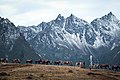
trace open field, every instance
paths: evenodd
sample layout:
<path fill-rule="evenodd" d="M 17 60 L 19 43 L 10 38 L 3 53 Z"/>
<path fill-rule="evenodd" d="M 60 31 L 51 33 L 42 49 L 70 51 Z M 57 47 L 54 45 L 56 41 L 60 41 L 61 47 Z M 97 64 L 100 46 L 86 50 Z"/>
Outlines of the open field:
<path fill-rule="evenodd" d="M 89 69 L 83 69 L 78 67 L 72 66 L 62 66 L 48 65 L 32 64 L 0 64 L 0 80 L 120 80 L 120 72 L 116 72 L 107 70 L 98 70 L 94 69 L 90 71 Z"/>

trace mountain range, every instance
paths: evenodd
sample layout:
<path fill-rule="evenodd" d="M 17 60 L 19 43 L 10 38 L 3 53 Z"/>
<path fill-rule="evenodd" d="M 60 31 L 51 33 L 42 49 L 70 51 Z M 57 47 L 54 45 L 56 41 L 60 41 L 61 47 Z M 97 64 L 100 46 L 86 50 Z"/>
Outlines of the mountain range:
<path fill-rule="evenodd" d="M 98 18 L 94 19 L 90 24 L 86 21 L 77 17 L 72 14 L 68 17 L 66 18 L 60 14 L 58 15 L 56 19 L 52 20 L 49 22 L 43 22 L 36 26 L 27 26 L 29 27 L 23 26 L 18 26 L 16 27 L 12 22 L 7 19 L 1 18 L 0 16 L 0 57 L 3 57 L 7 55 L 10 59 L 17 58 L 19 58 L 24 61 L 27 59 L 34 59 L 34 60 L 39 58 L 43 59 L 58 60 L 70 60 L 74 62 L 77 61 L 86 61 L 86 63 L 89 63 L 89 56 L 92 55 L 93 57 L 93 62 L 96 63 L 118 64 L 120 64 L 120 36 L 119 38 L 120 32 L 120 20 L 116 18 L 116 16 L 111 12 L 106 15 L 100 18 Z"/>

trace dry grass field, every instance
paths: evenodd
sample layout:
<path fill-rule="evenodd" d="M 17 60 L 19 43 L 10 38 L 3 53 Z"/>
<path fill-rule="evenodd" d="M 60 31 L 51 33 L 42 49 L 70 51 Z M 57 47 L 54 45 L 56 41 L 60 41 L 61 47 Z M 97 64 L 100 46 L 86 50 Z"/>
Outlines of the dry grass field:
<path fill-rule="evenodd" d="M 0 80 L 120 80 L 120 72 L 116 72 L 107 70 L 98 70 L 94 69 L 90 71 L 89 69 L 83 69 L 78 67 L 72 66 L 62 66 L 48 65 L 32 64 L 0 64 Z"/>

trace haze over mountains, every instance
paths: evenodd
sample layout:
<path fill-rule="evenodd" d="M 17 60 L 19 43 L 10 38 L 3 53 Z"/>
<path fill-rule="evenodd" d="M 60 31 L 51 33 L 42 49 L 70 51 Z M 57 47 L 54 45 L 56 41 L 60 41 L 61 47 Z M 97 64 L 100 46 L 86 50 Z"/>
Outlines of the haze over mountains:
<path fill-rule="evenodd" d="M 6 55 L 11 59 L 15 58 L 19 58 L 23 60 L 23 61 L 30 58 L 35 59 L 33 60 L 40 58 L 44 59 L 57 60 L 61 59 L 62 60 L 81 61 L 85 61 L 89 64 L 89 55 L 93 55 L 95 64 L 96 63 L 101 63 L 116 64 L 120 64 L 120 36 L 119 38 L 120 32 L 120 20 L 116 18 L 116 16 L 111 12 L 106 15 L 100 18 L 97 18 L 90 23 L 71 14 L 69 17 L 65 18 L 60 14 L 58 15 L 56 19 L 49 22 L 43 22 L 41 23 L 37 26 L 28 26 L 30 27 L 21 26 L 15 27 L 15 25 L 7 19 L 1 18 L 0 19 L 0 53 L 0 57 L 5 57 Z"/>

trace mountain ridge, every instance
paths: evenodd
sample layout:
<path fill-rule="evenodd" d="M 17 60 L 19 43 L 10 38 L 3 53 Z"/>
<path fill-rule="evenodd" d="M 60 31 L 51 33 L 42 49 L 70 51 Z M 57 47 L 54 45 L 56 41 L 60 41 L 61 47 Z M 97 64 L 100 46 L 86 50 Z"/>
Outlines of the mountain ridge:
<path fill-rule="evenodd" d="M 16 59 L 19 58 L 23 64 L 24 62 L 24 61 L 30 58 L 32 59 L 32 56 L 35 56 L 33 57 L 38 59 L 40 57 L 36 54 L 35 53 L 35 52 L 26 40 L 25 40 L 24 36 L 20 33 L 18 28 L 11 22 L 10 21 L 9 19 L 5 19 L 0 17 L 0 58 L 5 58 L 7 57 L 11 63 L 13 59 Z M 26 58 L 23 57 L 25 55 Z M 22 54 L 23 56 L 21 56 Z M 26 51 L 27 50 L 29 51 Z"/>

